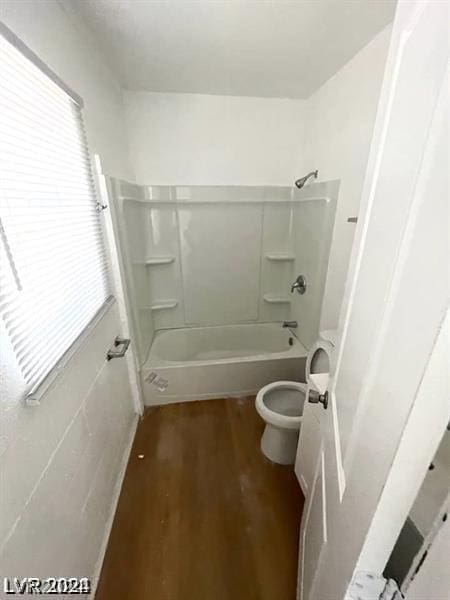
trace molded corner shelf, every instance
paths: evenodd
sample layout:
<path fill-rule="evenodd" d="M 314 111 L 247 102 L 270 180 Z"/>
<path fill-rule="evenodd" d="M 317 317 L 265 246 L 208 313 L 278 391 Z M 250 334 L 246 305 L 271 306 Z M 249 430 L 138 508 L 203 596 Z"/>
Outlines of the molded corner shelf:
<path fill-rule="evenodd" d="M 175 261 L 175 257 L 172 255 L 168 255 L 166 256 L 157 256 L 148 258 L 144 263 L 148 266 L 159 265 L 163 265 L 172 263 Z"/>
<path fill-rule="evenodd" d="M 291 298 L 284 296 L 279 296 L 271 294 L 265 294 L 263 297 L 264 301 L 271 304 L 287 304 L 291 302 Z"/>
<path fill-rule="evenodd" d="M 161 300 L 157 301 L 150 306 L 150 309 L 153 311 L 175 308 L 178 304 L 178 300 L 174 299 L 169 299 L 165 300 Z"/>
<path fill-rule="evenodd" d="M 278 253 L 272 252 L 274 253 L 266 253 L 265 256 L 268 260 L 272 261 L 281 262 L 291 261 L 295 260 L 295 256 L 293 254 L 285 253 Z"/>

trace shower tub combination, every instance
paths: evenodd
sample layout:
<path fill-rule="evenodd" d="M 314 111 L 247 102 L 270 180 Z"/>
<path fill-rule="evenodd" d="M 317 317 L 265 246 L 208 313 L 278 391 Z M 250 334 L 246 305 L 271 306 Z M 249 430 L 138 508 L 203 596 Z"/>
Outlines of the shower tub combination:
<path fill-rule="evenodd" d="M 139 365 L 145 405 L 164 405 L 169 403 L 256 394 L 260 388 L 274 381 L 304 381 L 307 350 L 316 340 L 330 248 L 339 182 L 324 182 L 300 189 L 284 186 L 142 186 L 107 178 L 112 218 L 116 224 L 129 306 L 131 336 Z M 292 283 L 302 274 L 307 282 L 306 293 L 291 293 Z M 281 327 L 285 321 L 298 321 L 298 328 L 292 330 Z"/>
<path fill-rule="evenodd" d="M 142 373 L 145 401 L 146 405 L 158 405 L 176 402 L 224 397 L 237 397 L 255 394 L 261 387 L 273 381 L 282 379 L 298 381 L 303 380 L 307 351 L 289 329 L 283 329 L 280 324 L 249 324 L 186 328 L 157 331 L 147 361 L 143 364 Z"/>

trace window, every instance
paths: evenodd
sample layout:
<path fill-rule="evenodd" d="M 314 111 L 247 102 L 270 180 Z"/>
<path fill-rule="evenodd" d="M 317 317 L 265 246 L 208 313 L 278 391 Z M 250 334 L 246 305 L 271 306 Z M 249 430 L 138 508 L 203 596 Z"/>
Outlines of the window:
<path fill-rule="evenodd" d="M 109 283 L 100 222 L 80 107 L 67 92 L 4 37 L 0 35 L 0 199 L 0 313 L 29 393 L 35 390 L 90 322 L 109 296 Z"/>

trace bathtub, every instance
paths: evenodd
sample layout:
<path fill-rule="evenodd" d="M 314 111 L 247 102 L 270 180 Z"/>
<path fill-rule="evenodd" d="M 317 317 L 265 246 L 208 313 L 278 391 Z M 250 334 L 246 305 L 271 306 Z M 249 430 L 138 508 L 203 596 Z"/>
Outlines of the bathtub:
<path fill-rule="evenodd" d="M 304 381 L 304 373 L 307 351 L 289 329 L 284 329 L 277 323 L 264 323 L 175 329 L 158 331 L 155 336 L 147 360 L 141 368 L 145 405 L 162 405 L 168 403 L 228 397 L 236 397 L 255 394 L 260 388 L 270 382 L 283 379 L 287 380 Z"/>

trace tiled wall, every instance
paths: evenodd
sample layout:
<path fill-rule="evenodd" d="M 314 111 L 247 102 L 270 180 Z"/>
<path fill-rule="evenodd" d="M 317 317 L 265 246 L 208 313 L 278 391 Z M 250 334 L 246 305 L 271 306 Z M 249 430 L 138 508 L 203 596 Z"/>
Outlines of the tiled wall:
<path fill-rule="evenodd" d="M 94 327 L 79 352 L 72 358 L 55 386 L 43 397 L 41 405 L 28 408 L 13 398 L 9 406 L 5 399 L 5 411 L 2 417 L 2 451 L 0 460 L 0 576 L 21 577 L 93 576 L 106 538 L 124 460 L 135 422 L 126 363 L 120 360 L 107 362 L 104 355 L 120 328 L 117 307 L 114 303 Z"/>
<path fill-rule="evenodd" d="M 289 319 L 292 304 L 297 299 L 290 292 L 291 285 L 305 261 L 317 271 L 310 275 L 309 301 L 303 309 L 314 313 L 316 326 L 320 313 L 321 300 L 313 290 L 317 287 L 323 294 L 323 287 L 317 285 L 319 275 L 325 282 L 327 258 L 322 249 L 329 249 L 335 205 L 319 197 L 304 203 L 300 192 L 289 187 L 213 186 L 172 187 L 168 186 L 138 187 L 139 193 L 128 187 L 128 194 L 122 184 L 120 202 L 129 273 L 132 281 L 134 304 L 140 331 L 148 331 L 147 319 L 152 319 L 154 329 L 247 322 L 271 322 Z M 325 264 L 325 271 L 318 269 L 321 261 Z M 304 260 L 298 264 L 299 252 Z"/>

